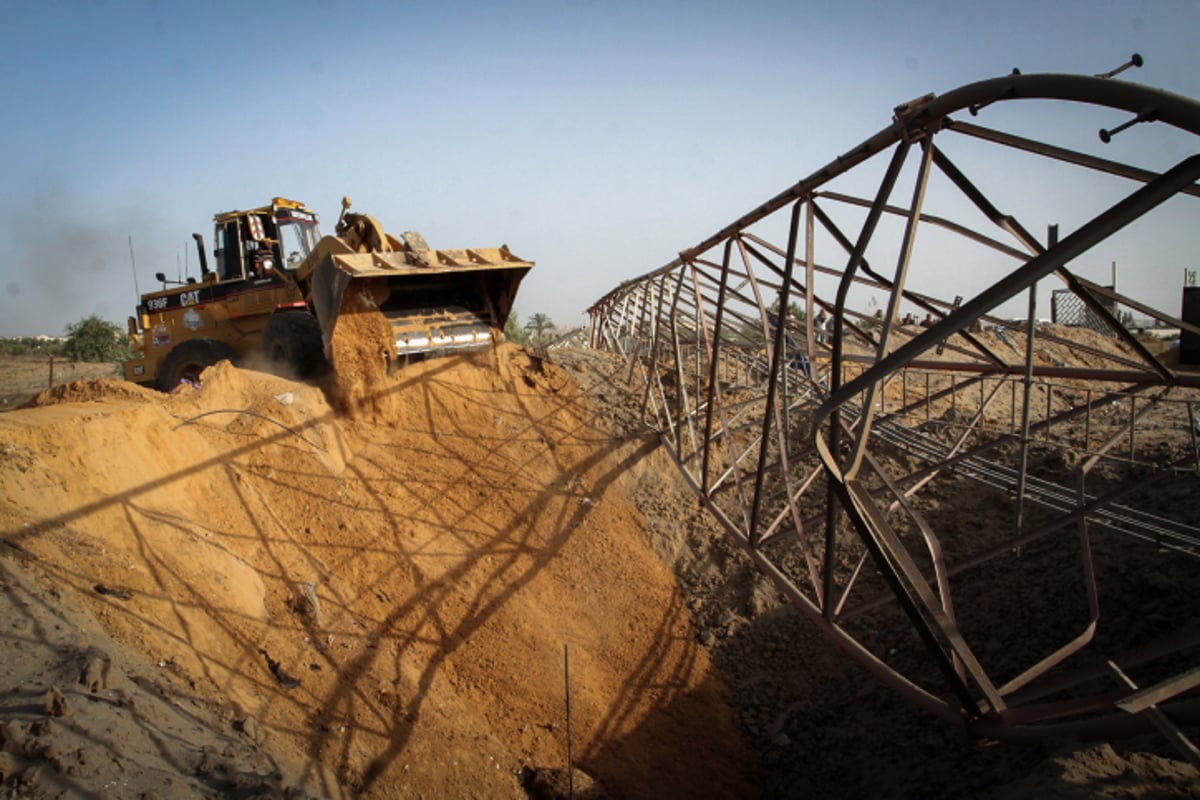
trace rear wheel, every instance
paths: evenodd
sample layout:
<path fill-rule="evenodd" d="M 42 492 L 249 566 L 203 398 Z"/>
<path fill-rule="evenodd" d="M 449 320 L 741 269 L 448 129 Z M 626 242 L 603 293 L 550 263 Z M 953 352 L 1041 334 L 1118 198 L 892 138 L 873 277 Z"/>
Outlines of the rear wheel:
<path fill-rule="evenodd" d="M 198 382 L 200 374 L 204 369 L 217 363 L 222 360 L 228 360 L 236 363 L 237 354 L 227 343 L 211 339 L 191 339 L 180 344 L 170 351 L 164 362 L 157 379 L 157 386 L 161 391 L 169 392 L 184 381 Z"/>
<path fill-rule="evenodd" d="M 263 354 L 277 371 L 284 371 L 302 380 L 320 377 L 328 372 L 329 366 L 325 356 L 320 326 L 315 317 L 304 311 L 288 311 L 274 314 L 268 322 L 263 332 L 262 343 Z"/>

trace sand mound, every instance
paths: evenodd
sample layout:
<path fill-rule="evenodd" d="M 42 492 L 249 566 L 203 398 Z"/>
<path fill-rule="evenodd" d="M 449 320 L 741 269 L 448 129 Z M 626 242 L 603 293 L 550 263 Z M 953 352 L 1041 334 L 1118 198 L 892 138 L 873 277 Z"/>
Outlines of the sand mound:
<path fill-rule="evenodd" d="M 25 668 L 10 660 L 4 695 L 38 699 L 3 712 L 27 734 L 0 771 L 4 787 L 33 796 L 60 790 L 101 791 L 86 771 L 66 768 L 99 756 L 55 722 L 56 694 L 65 698 L 74 729 L 107 731 L 93 740 L 134 742 L 146 726 L 162 727 L 157 754 L 123 744 L 122 792 L 241 794 L 296 792 L 328 796 L 523 796 L 521 769 L 565 769 L 564 645 L 569 645 L 573 747 L 577 765 L 609 791 L 627 796 L 745 796 L 751 784 L 724 689 L 697 640 L 672 576 L 641 541 L 644 522 L 625 495 L 625 470 L 653 447 L 646 439 L 616 441 L 597 428 L 593 412 L 563 372 L 507 347 L 485 360 L 445 358 L 410 366 L 374 387 L 367 414 L 340 418 L 317 388 L 220 364 L 201 375 L 201 386 L 160 395 L 113 384 L 63 389 L 45 405 L 0 416 L 0 565 L 8 565 L 5 586 L 31 581 L 18 568 L 33 570 L 43 582 L 23 591 L 34 600 L 13 608 L 9 637 L 31 656 Z M 135 688 L 148 686 L 195 711 L 185 724 L 141 714 Z M 94 642 L 105 654 L 98 667 L 112 682 L 71 683 L 79 657 Z M 40 605 L 78 610 L 60 637 L 32 609 Z M 129 715 L 108 713 L 132 697 Z"/>
<path fill-rule="evenodd" d="M 117 378 L 105 378 L 97 380 L 81 380 L 68 383 L 45 390 L 38 394 L 31 403 L 35 406 L 44 406 L 62 403 L 107 402 L 128 400 L 151 401 L 157 393 L 153 390 Z"/>

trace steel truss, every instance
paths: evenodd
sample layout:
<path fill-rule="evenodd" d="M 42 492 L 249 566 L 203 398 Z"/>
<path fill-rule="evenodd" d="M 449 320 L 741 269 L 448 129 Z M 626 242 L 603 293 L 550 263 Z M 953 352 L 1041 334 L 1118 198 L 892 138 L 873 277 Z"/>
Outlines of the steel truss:
<path fill-rule="evenodd" d="M 922 708 L 982 736 L 1015 740 L 1067 735 L 1112 735 L 1157 724 L 1192 758 L 1196 751 L 1174 726 L 1198 705 L 1188 696 L 1200 681 L 1200 629 L 1186 613 L 1162 615 L 1156 601 L 1106 586 L 1095 559 L 1103 539 L 1195 574 L 1200 537 L 1196 513 L 1162 507 L 1192 491 L 1200 464 L 1196 438 L 1200 377 L 1171 365 L 1116 318 L 1123 307 L 1164 326 L 1200 333 L 1194 325 L 1077 274 L 1068 264 L 1199 194 L 1200 155 L 1189 154 L 1165 170 L 1145 169 L 956 118 L 964 112 L 1026 125 L 1032 112 L 1085 109 L 1109 117 L 1134 114 L 1129 123 L 1100 133 L 1105 142 L 1137 121 L 1170 128 L 1195 152 L 1200 103 L 1107 76 L 1012 74 L 903 104 L 887 127 L 662 267 L 611 291 L 590 308 L 590 347 L 618 352 L 645 384 L 643 411 L 705 506 L 794 604 L 860 664 Z M 1036 321 L 1038 281 L 1058 278 L 1108 330 L 1092 339 Z M 1061 239 L 1052 225 L 1042 243 L 1025 222 L 1079 216 L 1078 202 L 1054 203 L 1073 179 L 1090 188 L 1078 196 L 1097 202 Z M 1101 610 L 1116 609 L 1123 620 L 1154 617 L 1153 635 L 1105 634 Z M 1077 603 L 1076 623 L 1064 631 L 1037 616 L 1046 603 Z M 968 483 L 991 500 L 988 513 L 944 508 Z M 994 200 L 985 186 L 1007 187 L 1022 168 L 1024 191 Z M 1052 572 L 1053 590 L 1011 581 L 1038 570 Z M 1029 302 L 1024 321 L 1007 320 L 999 307 L 1016 299 Z M 954 281 L 983 274 L 985 288 L 960 291 Z M 928 327 L 900 319 L 904 309 L 928 315 Z M 1180 253 L 1147 253 L 1146 264 L 1180 258 Z"/>

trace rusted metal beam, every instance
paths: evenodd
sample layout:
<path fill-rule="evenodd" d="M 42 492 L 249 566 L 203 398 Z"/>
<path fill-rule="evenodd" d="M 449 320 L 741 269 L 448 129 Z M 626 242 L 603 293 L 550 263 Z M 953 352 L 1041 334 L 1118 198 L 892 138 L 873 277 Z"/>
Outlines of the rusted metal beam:
<path fill-rule="evenodd" d="M 1130 654 L 1091 654 L 1103 645 L 1091 548 L 1100 536 L 1123 535 L 1184 556 L 1200 557 L 1200 525 L 1130 506 L 1154 484 L 1200 474 L 1200 447 L 1192 414 L 1200 374 L 1171 367 L 1120 326 L 1105 304 L 1116 302 L 1170 323 L 1182 320 L 1079 277 L 1066 266 L 1177 197 L 1197 196 L 1200 156 L 1189 158 L 1162 174 L 1031 139 L 953 121 L 950 114 L 1033 98 L 1092 104 L 1200 135 L 1200 103 L 1158 90 L 1092 76 L 1010 75 L 899 106 L 891 125 L 647 275 L 621 284 L 590 308 L 593 343 L 618 348 L 646 380 L 643 415 L 660 426 L 666 448 L 713 517 L 787 597 L 846 653 L 916 704 L 949 721 L 967 719 L 972 733 L 1017 741 L 1148 728 L 1161 700 L 1173 715 L 1191 707 L 1162 686 L 1137 716 L 1116 705 L 1129 694 L 1094 689 L 1095 667 L 1071 668 L 1076 662 L 1133 664 Z M 958 627 L 957 610 L 974 585 L 949 579 L 1073 527 L 1078 530 L 1079 563 L 1090 611 L 1083 627 L 1057 632 L 997 681 Z M 934 145 L 964 136 L 995 153 L 1029 152 L 1094 177 L 1108 175 L 1142 185 L 1056 242 L 1039 243 L 1016 216 L 1030 210 L 1002 211 L 988 194 L 982 162 Z M 982 322 L 1010 330 L 1001 306 L 1055 273 L 1114 331 L 1122 348 L 1076 342 L 1035 325 L 1035 307 L 1026 314 L 1024 346 L 994 347 L 976 329 Z M 911 244 L 922 225 L 932 225 L 993 265 L 1014 260 L 988 287 L 951 300 L 908 288 L 928 266 Z M 955 526 L 926 513 L 929 494 L 964 480 L 1029 499 L 1031 514 L 1018 516 L 1014 530 Z M 931 676 L 904 675 L 849 631 L 885 601 L 897 605 L 945 682 L 937 691 L 917 687 Z M 1076 471 L 1057 478 L 1020 470 L 1019 454 L 1059 450 Z M 872 200 L 858 199 L 835 180 L 890 151 L 888 163 L 868 178 L 876 188 Z M 918 143 L 924 155 L 907 208 L 889 201 L 910 148 Z M 1008 423 L 991 419 L 991 408 L 1020 377 L 1028 387 Z M 903 301 L 938 318 L 929 328 L 897 328 L 893 321 Z M 1142 651 L 1138 658 L 1180 657 L 1187 636 Z M 1043 346 L 1066 345 L 1082 363 L 1041 363 Z M 922 193 L 930 165 L 947 178 L 950 192 Z M 1149 436 L 1180 438 L 1186 452 L 1157 452 Z M 887 315 L 876 323 L 860 304 L 862 295 L 882 300 Z M 1120 472 L 1120 479 L 1087 487 L 1100 463 Z M 1017 408 L 1023 408 L 1026 451 L 1014 446 Z M 791 297 L 802 298 L 805 319 L 789 320 Z M 857 214 L 859 229 L 850 237 L 837 224 Z M 1055 685 L 1079 696 L 1044 702 Z M 879 222 L 897 214 L 905 220 L 902 233 Z M 856 597 L 867 585 L 886 594 L 863 602 Z M 830 331 L 816 327 L 816 313 L 832 315 Z M 873 265 L 891 261 L 896 274 L 885 277 Z M 925 376 L 924 387 L 909 385 L 913 370 Z M 943 273 L 936 284 L 950 291 L 951 274 Z"/>

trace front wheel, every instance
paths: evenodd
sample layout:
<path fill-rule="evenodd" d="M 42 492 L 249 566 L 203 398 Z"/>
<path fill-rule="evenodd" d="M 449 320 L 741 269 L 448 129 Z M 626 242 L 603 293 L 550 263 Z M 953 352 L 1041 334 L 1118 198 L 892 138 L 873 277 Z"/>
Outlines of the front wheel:
<path fill-rule="evenodd" d="M 200 375 L 206 368 L 224 360 L 236 363 L 238 354 L 226 343 L 210 339 L 193 339 L 181 343 L 170 351 L 157 378 L 157 386 L 161 391 L 169 392 L 184 381 L 198 383 Z"/>
<path fill-rule="evenodd" d="M 330 368 L 325 357 L 321 329 L 315 317 L 304 311 L 286 311 L 276 313 L 269 319 L 262 336 L 263 354 L 277 371 L 286 372 L 288 376 L 306 380 L 322 377 Z"/>

